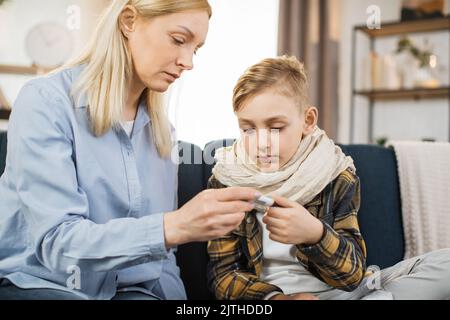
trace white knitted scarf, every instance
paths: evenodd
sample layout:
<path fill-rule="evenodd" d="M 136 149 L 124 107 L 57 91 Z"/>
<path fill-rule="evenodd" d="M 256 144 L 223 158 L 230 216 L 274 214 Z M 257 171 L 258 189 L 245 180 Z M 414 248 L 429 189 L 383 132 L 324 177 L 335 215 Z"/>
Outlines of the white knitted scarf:
<path fill-rule="evenodd" d="M 345 155 L 339 147 L 335 145 L 333 141 L 327 137 L 326 133 L 317 126 L 313 131 L 302 139 L 296 152 L 286 164 L 276 172 L 265 173 L 260 171 L 255 163 L 248 161 L 242 139 L 237 139 L 232 146 L 218 149 L 215 154 L 216 164 L 212 171 L 216 179 L 226 186 L 239 186 L 252 187 L 267 195 L 275 194 L 299 202 L 302 206 L 308 203 L 342 172 L 348 168 L 356 172 L 352 158 Z"/>

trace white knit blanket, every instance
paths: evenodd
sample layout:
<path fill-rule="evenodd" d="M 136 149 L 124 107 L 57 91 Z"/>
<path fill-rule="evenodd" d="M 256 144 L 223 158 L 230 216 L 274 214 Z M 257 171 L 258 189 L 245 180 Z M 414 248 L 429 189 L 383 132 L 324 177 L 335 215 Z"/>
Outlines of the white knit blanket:
<path fill-rule="evenodd" d="M 398 165 L 405 241 L 405 259 L 438 249 L 450 247 L 450 143 L 393 141 L 388 144 L 394 147 Z"/>

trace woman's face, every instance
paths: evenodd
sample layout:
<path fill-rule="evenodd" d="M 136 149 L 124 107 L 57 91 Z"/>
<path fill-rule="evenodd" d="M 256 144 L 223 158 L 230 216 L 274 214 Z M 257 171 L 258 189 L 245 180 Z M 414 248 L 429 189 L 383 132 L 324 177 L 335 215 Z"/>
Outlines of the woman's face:
<path fill-rule="evenodd" d="M 207 12 L 203 10 L 192 10 L 150 18 L 144 18 L 136 14 L 131 7 L 123 11 L 121 18 L 121 28 L 127 39 L 133 62 L 134 71 L 143 86 L 157 92 L 165 92 L 172 83 L 181 76 L 182 72 L 193 69 L 193 56 L 204 43 L 207 35 L 209 24 L 209 17 Z"/>
<path fill-rule="evenodd" d="M 248 161 L 252 161 L 263 172 L 273 172 L 277 171 L 287 163 L 295 153 L 303 136 L 311 132 L 317 122 L 317 109 L 314 107 L 310 107 L 304 111 L 296 104 L 296 100 L 280 94 L 273 90 L 267 90 L 247 100 L 236 114 L 238 118 L 240 129 Z"/>

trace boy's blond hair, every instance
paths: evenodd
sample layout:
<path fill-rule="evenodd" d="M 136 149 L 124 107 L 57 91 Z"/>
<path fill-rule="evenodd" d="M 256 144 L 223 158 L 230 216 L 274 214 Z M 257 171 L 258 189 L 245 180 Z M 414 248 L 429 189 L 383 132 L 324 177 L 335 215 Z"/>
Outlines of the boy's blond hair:
<path fill-rule="evenodd" d="M 243 75 L 239 79 L 234 89 L 233 96 L 233 108 L 234 112 L 239 111 L 244 103 L 249 99 L 269 89 L 274 89 L 278 93 L 291 98 L 295 98 L 300 110 L 309 106 L 308 89 L 308 84 L 306 72 L 303 64 L 296 57 L 284 55 L 276 58 L 268 58 L 263 60 L 247 69 Z"/>

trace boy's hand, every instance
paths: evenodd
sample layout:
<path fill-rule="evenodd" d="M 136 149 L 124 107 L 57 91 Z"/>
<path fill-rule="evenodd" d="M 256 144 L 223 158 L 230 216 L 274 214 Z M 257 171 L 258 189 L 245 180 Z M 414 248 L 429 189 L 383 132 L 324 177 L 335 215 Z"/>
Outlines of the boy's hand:
<path fill-rule="evenodd" d="M 264 216 L 262 220 L 266 225 L 266 227 L 269 232 L 269 238 L 280 243 L 298 245 L 300 244 L 311 245 L 318 243 L 321 239 L 324 231 L 322 222 L 309 213 L 305 208 L 296 202 L 290 200 L 279 196 L 272 196 L 278 206 L 270 207 Z"/>

